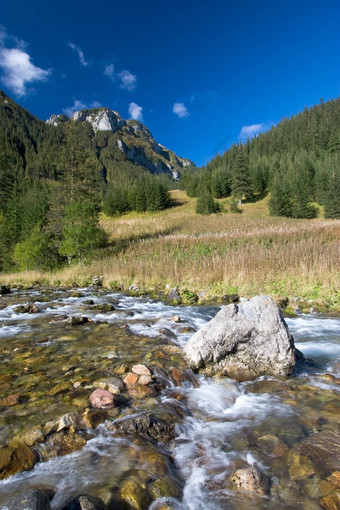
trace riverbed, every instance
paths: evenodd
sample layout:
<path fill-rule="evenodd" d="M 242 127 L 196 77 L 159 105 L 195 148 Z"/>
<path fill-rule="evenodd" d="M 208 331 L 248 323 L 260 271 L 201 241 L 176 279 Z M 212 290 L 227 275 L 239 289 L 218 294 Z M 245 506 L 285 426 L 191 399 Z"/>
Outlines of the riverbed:
<path fill-rule="evenodd" d="M 265 509 L 283 510 L 289 508 L 311 510 L 325 507 L 325 499 L 338 488 L 329 481 L 339 469 L 329 461 L 319 463 L 300 451 L 305 441 L 316 434 L 339 434 L 340 368 L 340 316 L 301 315 L 285 319 L 298 347 L 307 360 L 288 378 L 263 377 L 256 381 L 239 383 L 223 378 L 197 377 L 198 383 L 188 375 L 180 351 L 192 334 L 217 313 L 219 306 L 169 306 L 160 301 L 91 288 L 65 290 L 48 289 L 14 290 L 0 299 L 0 448 L 5 448 L 10 441 L 24 431 L 51 421 L 66 413 L 85 413 L 94 382 L 128 370 L 135 364 L 144 364 L 153 372 L 164 373 L 164 385 L 159 390 L 123 400 L 118 410 L 84 436 L 84 445 L 75 452 L 39 462 L 31 469 L 0 481 L 0 505 L 19 492 L 31 487 L 51 489 L 55 494 L 50 505 L 55 510 L 61 510 L 68 501 L 82 493 L 101 497 L 109 507 L 123 500 L 125 508 L 148 509 L 171 508 L 180 510 Z M 135 437 L 113 434 L 110 426 L 124 417 L 147 411 L 163 416 L 170 408 L 175 426 L 176 436 L 166 444 Z M 254 465 L 270 479 L 270 490 L 264 497 L 245 496 L 232 488 L 229 477 L 237 470 Z M 34 302 L 38 310 L 28 313 L 16 307 Z M 139 487 L 135 500 L 127 495 L 131 487 Z M 69 317 L 88 319 L 82 324 L 70 321 Z"/>

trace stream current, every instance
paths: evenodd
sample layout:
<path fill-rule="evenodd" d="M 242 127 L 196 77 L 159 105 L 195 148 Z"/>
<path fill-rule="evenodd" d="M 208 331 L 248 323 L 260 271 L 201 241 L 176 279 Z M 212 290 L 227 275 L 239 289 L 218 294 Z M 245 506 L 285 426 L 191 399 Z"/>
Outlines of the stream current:
<path fill-rule="evenodd" d="M 339 431 L 340 318 L 314 315 L 285 319 L 298 347 L 309 361 L 289 378 L 263 377 L 256 381 L 237 383 L 225 378 L 207 378 L 199 376 L 199 387 L 186 381 L 179 387 L 171 383 L 157 395 L 136 401 L 128 413 L 166 408 L 175 398 L 183 406 L 184 416 L 176 425 L 176 438 L 166 445 L 153 445 L 145 441 L 111 434 L 105 424 L 97 426 L 81 451 L 36 464 L 34 468 L 0 481 L 0 506 L 18 492 L 33 487 L 51 488 L 56 492 L 51 504 L 53 510 L 61 510 L 67 501 L 82 493 L 102 497 L 106 503 L 127 477 L 135 476 L 146 485 L 158 475 L 159 465 L 150 464 L 149 459 L 159 452 L 167 459 L 168 470 L 164 477 L 170 480 L 170 491 L 145 500 L 144 508 L 155 510 L 166 504 L 171 508 L 180 510 L 265 509 L 318 509 L 323 495 L 319 485 L 331 474 L 328 470 L 306 468 L 296 456 L 296 445 L 312 434 L 326 430 Z M 194 306 L 172 307 L 161 302 L 93 289 L 57 290 L 16 291 L 0 298 L 0 401 L 13 394 L 21 396 L 15 405 L 0 407 L 0 447 L 4 447 L 19 432 L 50 421 L 67 412 L 82 412 L 88 404 L 89 388 L 94 381 L 108 375 L 115 367 L 140 363 L 159 366 L 169 371 L 178 361 L 178 356 L 165 348 L 170 345 L 183 347 L 192 334 L 217 313 L 219 306 Z M 228 480 L 238 468 L 255 465 L 271 479 L 270 495 L 259 498 L 245 498 L 230 487 Z M 87 317 L 92 321 L 79 327 L 51 320 L 61 315 Z M 20 303 L 36 302 L 40 313 L 18 313 L 14 310 Z M 57 393 L 52 390 L 63 381 L 70 383 L 70 391 Z M 100 306 L 113 302 L 115 310 L 103 311 Z M 182 321 L 176 324 L 172 318 L 178 314 Z M 82 388 L 76 395 L 71 394 L 75 387 Z M 149 478 L 143 478 L 142 472 L 148 472 Z"/>

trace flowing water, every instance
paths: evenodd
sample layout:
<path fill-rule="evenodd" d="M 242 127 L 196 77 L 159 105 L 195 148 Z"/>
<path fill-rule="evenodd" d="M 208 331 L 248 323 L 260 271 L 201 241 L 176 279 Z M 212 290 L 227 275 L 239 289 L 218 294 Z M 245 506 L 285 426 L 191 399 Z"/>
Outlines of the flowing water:
<path fill-rule="evenodd" d="M 0 481 L 0 505 L 17 493 L 29 487 L 45 487 L 55 490 L 51 508 L 61 510 L 67 501 L 83 492 L 102 497 L 108 505 L 124 495 L 125 486 L 139 486 L 138 501 L 128 508 L 171 508 L 180 510 L 265 509 L 318 509 L 323 496 L 322 481 L 332 473 L 324 467 L 311 467 L 310 461 L 298 458 L 295 446 L 314 433 L 339 430 L 340 318 L 305 315 L 286 320 L 297 347 L 309 359 L 289 378 L 264 377 L 252 382 L 237 383 L 225 378 L 205 378 L 199 375 L 199 385 L 192 384 L 189 377 L 179 388 L 166 374 L 175 369 L 185 370 L 181 357 L 173 346 L 183 347 L 192 334 L 215 315 L 219 308 L 211 306 L 170 307 L 161 302 L 93 289 L 78 289 L 74 291 L 46 290 L 19 291 L 0 297 L 0 449 L 21 431 L 43 424 L 69 412 L 83 412 L 87 405 L 93 382 L 114 373 L 123 365 L 142 363 L 152 368 L 161 367 L 164 371 L 167 386 L 157 394 L 134 400 L 121 408 L 119 417 L 114 415 L 86 436 L 87 442 L 81 450 L 36 464 L 35 468 Z M 176 424 L 176 438 L 166 445 L 154 444 L 140 437 L 118 436 L 110 431 L 109 426 L 117 418 L 142 411 L 161 412 L 174 405 L 181 412 Z M 231 488 L 229 479 L 236 469 L 255 465 L 271 479 L 269 496 L 246 499 Z M 92 321 L 78 327 L 56 320 L 62 314 L 75 317 L 86 316 Z M 28 302 L 36 302 L 40 313 L 16 313 L 15 307 Z M 104 311 L 104 304 L 113 303 L 115 310 Z M 171 319 L 176 314 L 182 318 L 178 324 Z M 10 406 L 6 398 L 12 395 L 16 396 Z"/>

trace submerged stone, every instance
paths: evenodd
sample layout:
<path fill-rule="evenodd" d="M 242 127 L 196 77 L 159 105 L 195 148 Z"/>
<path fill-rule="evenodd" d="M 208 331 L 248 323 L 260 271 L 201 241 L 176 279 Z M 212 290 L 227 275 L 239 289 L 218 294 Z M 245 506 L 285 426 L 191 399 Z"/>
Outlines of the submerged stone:
<path fill-rule="evenodd" d="M 16 496 L 9 500 L 0 510 L 50 510 L 50 499 L 48 495 L 43 491 L 38 489 L 29 489 Z"/>
<path fill-rule="evenodd" d="M 115 403 L 115 399 L 114 395 L 110 392 L 106 390 L 103 390 L 98 388 L 93 392 L 91 394 L 89 398 L 90 405 L 94 408 L 105 409 L 107 408 L 114 407 Z"/>
<path fill-rule="evenodd" d="M 3 479 L 22 471 L 32 469 L 39 459 L 37 452 L 33 449 L 22 443 L 14 447 L 8 447 L 0 449 L 0 479 Z"/>
<path fill-rule="evenodd" d="M 336 470 L 340 470 L 340 433 L 327 429 L 324 431 L 314 434 L 301 442 L 297 445 L 297 450 L 310 459 L 317 468 L 330 472 Z"/>
<path fill-rule="evenodd" d="M 246 494 L 251 495 L 265 496 L 269 490 L 269 478 L 265 475 L 258 469 L 253 466 L 248 468 L 240 469 L 233 474 L 230 479 L 231 484 L 233 488 Z"/>
<path fill-rule="evenodd" d="M 95 497 L 89 495 L 83 494 L 74 499 L 65 506 L 64 505 L 63 510 L 107 510 L 107 507 L 101 498 Z"/>
<path fill-rule="evenodd" d="M 140 435 L 144 437 L 167 443 L 175 437 L 175 425 L 167 420 L 161 419 L 149 413 L 141 414 L 137 416 L 128 417 L 113 423 L 109 430 L 119 434 L 136 435 Z"/>

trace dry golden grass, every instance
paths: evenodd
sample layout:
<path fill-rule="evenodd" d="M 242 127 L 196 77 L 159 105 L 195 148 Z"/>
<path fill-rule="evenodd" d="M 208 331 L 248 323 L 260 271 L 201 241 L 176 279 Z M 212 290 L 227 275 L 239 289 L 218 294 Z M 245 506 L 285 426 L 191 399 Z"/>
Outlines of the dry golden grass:
<path fill-rule="evenodd" d="M 236 292 L 247 296 L 266 293 L 277 295 L 299 296 L 312 299 L 321 298 L 333 303 L 339 302 L 340 221 L 334 220 L 300 220 L 272 217 L 268 214 L 267 199 L 254 203 L 244 204 L 242 214 L 220 214 L 205 216 L 195 214 L 195 200 L 187 198 L 184 192 L 173 191 L 176 207 L 162 212 L 151 214 L 129 214 L 116 219 L 103 217 L 100 222 L 110 236 L 110 247 L 97 253 L 94 261 L 87 266 L 74 266 L 53 274 L 24 273 L 13 275 L 4 275 L 1 280 L 5 283 L 21 280 L 27 282 L 44 279 L 52 282 L 58 280 L 62 283 L 89 283 L 94 275 L 103 275 L 105 286 L 118 284 L 126 288 L 133 283 L 145 289 L 162 288 L 167 284 L 196 291 L 205 291 L 207 296 Z M 228 200 L 221 200 L 222 205 L 228 206 Z"/>

